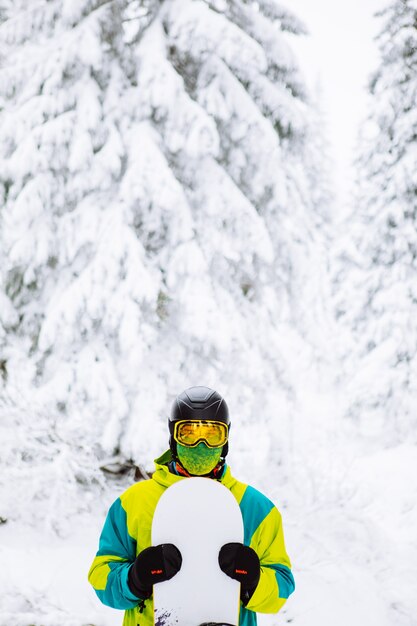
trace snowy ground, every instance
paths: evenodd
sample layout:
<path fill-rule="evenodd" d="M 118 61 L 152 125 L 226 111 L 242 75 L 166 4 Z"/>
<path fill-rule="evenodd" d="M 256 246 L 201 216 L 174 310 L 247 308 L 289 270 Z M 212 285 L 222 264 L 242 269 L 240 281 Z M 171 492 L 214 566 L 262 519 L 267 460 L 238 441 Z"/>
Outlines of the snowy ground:
<path fill-rule="evenodd" d="M 121 624 L 123 612 L 105 608 L 99 603 L 95 594 L 87 581 L 87 573 L 97 548 L 97 543 L 103 520 L 102 516 L 90 516 L 84 515 L 73 520 L 73 532 L 62 538 L 51 532 L 21 524 L 9 523 L 0 526 L 0 560 L 2 564 L 0 579 L 2 594 L 0 605 L 0 626 L 91 626 L 110 626 Z"/>
<path fill-rule="evenodd" d="M 417 622 L 417 505 L 416 501 L 417 483 L 417 456 L 415 448 L 403 446 L 395 449 L 378 452 L 370 456 L 358 457 L 348 469 L 338 502 L 324 504 L 307 510 L 289 510 L 287 514 L 287 542 L 293 561 L 297 584 L 296 592 L 288 603 L 285 618 L 299 626 L 329 626 L 335 624 L 339 626 L 415 626 Z M 269 623 L 280 623 L 280 619 L 266 618 Z"/>
<path fill-rule="evenodd" d="M 290 623 L 300 626 L 413 626 L 417 625 L 417 503 L 417 456 L 415 448 L 402 446 L 395 449 L 380 451 L 368 456 L 357 457 L 347 470 L 339 495 L 333 502 L 320 498 L 316 505 L 303 505 L 298 495 L 288 499 L 283 512 L 288 550 L 293 561 L 297 587 L 295 592 L 279 616 L 260 616 L 260 626 Z M 89 586 L 86 577 L 95 550 L 106 503 L 101 503 L 94 518 L 84 514 L 72 522 L 73 530 L 64 538 L 18 523 L 8 522 L 0 526 L 0 583 L 1 589 L 0 626 L 116 626 L 122 623 L 122 613 L 102 606 Z M 107 498 L 109 504 L 115 495 L 112 491 Z"/>

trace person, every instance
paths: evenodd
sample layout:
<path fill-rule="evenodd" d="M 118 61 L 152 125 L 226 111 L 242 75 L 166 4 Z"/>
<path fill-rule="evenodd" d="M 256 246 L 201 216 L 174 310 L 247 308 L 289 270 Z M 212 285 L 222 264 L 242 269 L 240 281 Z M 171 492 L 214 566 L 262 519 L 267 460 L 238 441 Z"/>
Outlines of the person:
<path fill-rule="evenodd" d="M 232 492 L 240 506 L 244 525 L 244 543 L 228 543 L 222 547 L 218 556 L 219 565 L 225 574 L 241 583 L 241 604 L 239 626 L 256 626 L 256 612 L 277 613 L 294 589 L 294 580 L 284 542 L 281 514 L 270 500 L 254 488 L 235 479 L 225 461 L 228 451 L 230 420 L 227 404 L 220 394 L 210 388 L 200 386 L 187 389 L 175 399 L 169 420 L 170 442 L 168 451 L 155 461 L 156 469 L 152 478 L 133 484 L 110 507 L 99 541 L 99 548 L 89 571 L 88 579 L 99 598 L 107 606 L 125 610 L 123 626 L 153 626 L 153 608 L 152 595 L 153 585 L 173 577 L 181 569 L 182 557 L 177 547 L 172 544 L 151 545 L 151 530 L 153 514 L 160 496 L 171 485 L 192 476 L 200 476 L 219 481 Z"/>

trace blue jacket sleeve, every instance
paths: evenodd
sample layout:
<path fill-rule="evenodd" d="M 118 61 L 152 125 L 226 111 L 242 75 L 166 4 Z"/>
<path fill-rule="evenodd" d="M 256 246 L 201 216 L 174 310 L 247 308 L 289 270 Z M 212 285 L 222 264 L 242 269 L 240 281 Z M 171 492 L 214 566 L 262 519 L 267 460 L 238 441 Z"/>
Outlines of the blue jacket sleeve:
<path fill-rule="evenodd" d="M 240 503 L 244 523 L 245 533 L 244 543 L 254 549 L 259 556 L 261 568 L 261 573 L 258 585 L 246 606 L 242 607 L 241 614 L 245 615 L 249 611 L 264 613 L 275 613 L 280 610 L 295 588 L 294 578 L 291 569 L 291 563 L 285 545 L 281 514 L 271 501 L 254 488 L 248 486 Z"/>
<path fill-rule="evenodd" d="M 129 570 L 136 557 L 136 541 L 128 534 L 127 516 L 119 497 L 110 508 L 99 541 L 99 549 L 89 570 L 88 579 L 100 600 L 106 605 L 118 609 L 131 609 L 139 603 L 139 599 L 130 591 L 127 580 Z"/>

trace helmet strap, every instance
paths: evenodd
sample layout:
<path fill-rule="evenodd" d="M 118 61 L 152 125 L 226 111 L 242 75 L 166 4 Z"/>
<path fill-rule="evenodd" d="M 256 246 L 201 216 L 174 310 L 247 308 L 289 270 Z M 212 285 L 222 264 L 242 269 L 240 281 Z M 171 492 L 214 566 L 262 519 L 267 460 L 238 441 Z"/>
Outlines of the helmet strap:
<path fill-rule="evenodd" d="M 172 457 L 175 462 L 178 462 L 177 449 L 177 445 L 173 435 L 171 435 L 169 441 L 169 446 L 171 451 Z"/>

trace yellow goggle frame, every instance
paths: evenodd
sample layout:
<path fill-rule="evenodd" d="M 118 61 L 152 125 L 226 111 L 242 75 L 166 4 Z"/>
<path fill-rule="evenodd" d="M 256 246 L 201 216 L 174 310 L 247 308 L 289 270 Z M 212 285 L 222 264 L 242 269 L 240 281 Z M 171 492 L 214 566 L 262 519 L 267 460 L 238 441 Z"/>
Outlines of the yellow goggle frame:
<path fill-rule="evenodd" d="M 186 420 L 175 422 L 173 435 L 176 442 L 187 447 L 196 447 L 200 442 L 204 442 L 208 447 L 215 448 L 223 446 L 227 443 L 228 437 L 228 427 L 224 422 L 210 421 Z"/>

